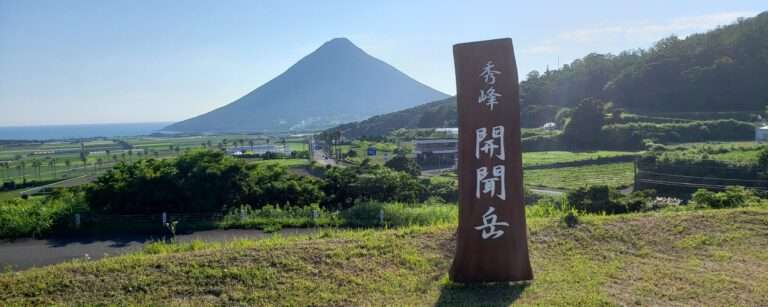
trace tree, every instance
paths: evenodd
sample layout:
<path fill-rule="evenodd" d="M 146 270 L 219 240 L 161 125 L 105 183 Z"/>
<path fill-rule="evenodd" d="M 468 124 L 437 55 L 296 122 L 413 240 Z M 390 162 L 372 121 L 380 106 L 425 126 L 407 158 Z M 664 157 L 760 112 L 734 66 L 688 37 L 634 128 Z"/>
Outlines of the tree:
<path fill-rule="evenodd" d="M 42 164 L 39 160 L 35 159 L 33 159 L 32 164 L 33 170 L 35 173 L 38 179 L 40 179 L 40 168 Z"/>
<path fill-rule="evenodd" d="M 58 177 L 57 176 L 56 165 L 56 159 L 50 158 L 48 161 L 48 165 L 49 169 L 53 169 L 54 174 L 54 178 Z"/>
<path fill-rule="evenodd" d="M 88 165 L 86 165 L 87 159 L 87 152 L 81 149 L 79 157 L 82 163 L 84 168 Z"/>
<path fill-rule="evenodd" d="M 398 155 L 385 163 L 385 166 L 393 170 L 398 171 L 404 172 L 410 175 L 415 177 L 421 175 L 421 168 L 414 159 L 410 159 L 403 155 Z"/>
<path fill-rule="evenodd" d="M 241 204 L 250 189 L 248 168 L 244 161 L 232 158 L 221 152 L 207 151 L 200 150 L 182 154 L 176 160 L 141 160 L 134 163 L 122 163 L 108 170 L 89 187 L 86 193 L 90 205 L 95 211 L 114 213 L 156 213 L 164 211 L 171 212 L 221 212 L 233 206 Z"/>
<path fill-rule="evenodd" d="M 10 163 L 8 162 L 2 162 L 0 165 L 1 166 L 4 168 L 3 178 L 10 177 L 9 172 L 10 167 Z"/>
<path fill-rule="evenodd" d="M 570 120 L 565 124 L 563 135 L 564 140 L 575 148 L 592 148 L 599 144 L 603 125 L 604 125 L 603 103 L 595 99 L 584 99 L 573 111 Z"/>
<path fill-rule="evenodd" d="M 768 146 L 765 146 L 760 152 L 758 156 L 758 165 L 761 169 L 762 171 L 767 173 L 768 175 Z"/>

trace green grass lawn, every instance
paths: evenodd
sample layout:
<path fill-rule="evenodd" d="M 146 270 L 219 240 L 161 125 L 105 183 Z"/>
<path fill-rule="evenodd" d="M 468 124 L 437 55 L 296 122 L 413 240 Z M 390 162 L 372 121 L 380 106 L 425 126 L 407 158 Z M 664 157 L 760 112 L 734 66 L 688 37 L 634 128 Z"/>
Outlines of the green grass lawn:
<path fill-rule="evenodd" d="M 616 163 L 597 165 L 591 165 L 575 167 L 568 167 L 548 169 L 528 170 L 524 170 L 524 184 L 531 186 L 547 187 L 561 189 L 573 189 L 587 185 L 606 185 L 616 187 L 625 187 L 631 185 L 633 181 L 633 162 L 624 162 L 622 163 Z"/>
<path fill-rule="evenodd" d="M 601 306 L 605 305 L 706 306 L 768 306 L 768 235 L 768 209 L 731 209 L 682 212 L 580 217 L 580 225 L 569 229 L 556 218 L 529 219 L 529 242 L 535 280 L 528 286 L 488 285 L 467 286 L 449 283 L 447 275 L 455 246 L 453 238 L 455 224 L 392 230 L 324 231 L 311 236 L 284 238 L 279 237 L 258 241 L 241 240 L 215 244 L 196 242 L 177 245 L 151 244 L 142 252 L 90 262 L 84 260 L 14 273 L 0 273 L 0 301 L 5 305 L 111 304 L 148 305 L 369 306 L 505 306 L 509 304 L 539 306 Z"/>

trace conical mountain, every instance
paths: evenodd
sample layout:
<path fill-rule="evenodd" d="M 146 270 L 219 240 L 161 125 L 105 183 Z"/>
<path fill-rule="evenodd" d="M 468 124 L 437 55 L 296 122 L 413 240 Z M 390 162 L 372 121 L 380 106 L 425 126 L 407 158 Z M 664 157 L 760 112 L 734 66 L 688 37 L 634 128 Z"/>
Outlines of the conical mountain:
<path fill-rule="evenodd" d="M 289 131 L 326 128 L 342 123 L 360 120 L 378 114 L 386 113 L 411 107 L 427 102 L 449 97 L 413 79 L 386 63 L 369 55 L 345 38 L 336 38 L 324 44 L 315 51 L 302 59 L 280 75 L 232 103 L 209 112 L 168 126 L 163 130 L 188 133 L 205 132 Z"/>

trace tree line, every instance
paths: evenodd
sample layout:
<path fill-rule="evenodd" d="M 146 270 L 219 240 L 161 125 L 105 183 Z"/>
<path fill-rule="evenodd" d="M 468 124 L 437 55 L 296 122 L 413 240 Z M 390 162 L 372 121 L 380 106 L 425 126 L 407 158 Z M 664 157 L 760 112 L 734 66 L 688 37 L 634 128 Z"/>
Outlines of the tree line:
<path fill-rule="evenodd" d="M 439 198 L 445 201 L 456 201 L 456 186 L 452 183 L 433 183 L 426 179 L 421 179 L 410 173 L 379 165 L 372 165 L 365 161 L 359 166 L 324 168 L 320 177 L 311 177 L 294 174 L 281 166 L 248 164 L 242 160 L 231 157 L 219 151 L 192 150 L 172 160 L 147 159 L 131 163 L 121 163 L 104 173 L 85 189 L 85 198 L 91 210 L 102 213 L 132 214 L 166 212 L 225 212 L 234 207 L 245 206 L 260 208 L 267 205 L 280 206 L 302 206 L 317 204 L 324 208 L 336 210 L 346 209 L 361 201 L 376 201 L 421 202 L 431 198 Z"/>

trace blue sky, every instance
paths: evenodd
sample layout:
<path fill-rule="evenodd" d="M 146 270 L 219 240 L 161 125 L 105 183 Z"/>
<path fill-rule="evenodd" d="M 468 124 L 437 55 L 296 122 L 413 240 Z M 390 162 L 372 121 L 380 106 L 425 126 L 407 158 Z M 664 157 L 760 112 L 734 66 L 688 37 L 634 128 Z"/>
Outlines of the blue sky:
<path fill-rule="evenodd" d="M 740 16 L 753 16 L 766 8 L 764 1 L 445 1 L 231 1 L 0 1 L 0 126 L 90 123 L 172 121 L 200 114 L 229 103 L 271 79 L 331 38 L 346 37 L 371 54 L 393 65 L 414 78 L 448 94 L 455 93 L 451 46 L 455 43 L 511 36 L 514 41 L 520 74 L 565 64 L 590 52 L 613 52 L 650 46 L 660 38 L 673 34 L 683 36 L 733 22 Z"/>

